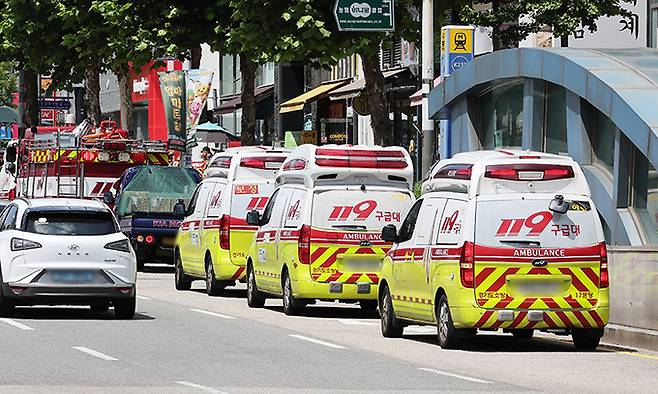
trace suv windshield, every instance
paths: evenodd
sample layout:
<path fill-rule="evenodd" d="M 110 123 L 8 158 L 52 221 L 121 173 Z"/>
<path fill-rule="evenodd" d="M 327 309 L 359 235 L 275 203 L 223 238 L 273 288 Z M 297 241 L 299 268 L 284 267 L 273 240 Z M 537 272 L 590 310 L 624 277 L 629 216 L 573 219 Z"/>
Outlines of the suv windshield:
<path fill-rule="evenodd" d="M 188 169 L 176 167 L 150 166 L 141 169 L 121 192 L 117 208 L 117 216 L 122 217 L 136 212 L 147 213 L 171 213 L 175 204 L 179 199 L 183 199 L 187 207 L 198 182 Z"/>
<path fill-rule="evenodd" d="M 68 211 L 64 212 L 29 212 L 26 218 L 25 231 L 32 233 L 48 235 L 76 235 L 80 236 L 93 235 L 105 235 L 118 232 L 118 231 L 111 213 L 104 211 L 95 212 L 81 211 Z"/>
<path fill-rule="evenodd" d="M 358 188 L 347 188 L 340 190 L 327 190 L 318 192 L 314 195 L 312 225 L 316 227 L 349 231 L 356 230 L 362 230 L 379 231 L 387 224 L 399 225 L 405 213 L 413 202 L 410 193 L 406 191 L 386 190 L 367 190 L 363 191 Z"/>

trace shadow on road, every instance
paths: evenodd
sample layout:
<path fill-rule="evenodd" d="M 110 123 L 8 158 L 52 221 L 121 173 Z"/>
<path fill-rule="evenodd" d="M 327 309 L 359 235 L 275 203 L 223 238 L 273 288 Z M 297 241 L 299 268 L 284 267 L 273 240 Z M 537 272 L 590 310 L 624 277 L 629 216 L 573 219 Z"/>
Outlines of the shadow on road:
<path fill-rule="evenodd" d="M 147 273 L 173 273 L 174 269 L 173 265 L 167 265 L 163 264 L 157 265 L 151 265 L 147 264 L 140 272 Z"/>
<path fill-rule="evenodd" d="M 13 317 L 21 319 L 42 320 L 115 320 L 114 312 L 112 308 L 104 312 L 96 312 L 92 311 L 88 308 L 80 307 L 17 307 Z M 155 320 L 155 318 L 147 314 L 137 312 L 132 320 Z"/>
<path fill-rule="evenodd" d="M 319 304 L 321 305 L 310 305 L 302 308 L 298 315 L 303 317 L 322 318 L 331 318 L 329 319 L 342 318 L 369 319 L 379 319 L 378 311 L 362 311 L 359 307 L 345 306 L 327 306 Z M 266 309 L 283 313 L 283 309 L 282 306 L 270 306 L 266 305 L 265 308 Z"/>
<path fill-rule="evenodd" d="M 245 299 L 246 303 L 246 289 L 238 289 L 229 287 L 220 295 L 215 298 L 228 298 Z M 206 292 L 206 288 L 194 288 L 189 291 L 205 294 Z"/>
<path fill-rule="evenodd" d="M 570 341 L 559 339 L 560 337 L 551 338 L 541 337 L 535 337 L 530 340 L 523 340 L 514 338 L 510 334 L 496 333 L 483 333 L 470 338 L 466 338 L 458 351 L 478 352 L 489 353 L 487 352 L 524 353 L 530 352 L 534 353 L 545 352 L 550 353 L 554 352 L 569 353 L 591 353 L 591 351 L 583 351 L 576 349 Z M 439 348 L 436 335 L 409 335 L 405 334 L 402 338 L 414 341 L 436 345 Z M 614 351 L 602 346 L 593 352 L 604 353 Z M 568 337 L 561 338 L 567 339 Z"/>

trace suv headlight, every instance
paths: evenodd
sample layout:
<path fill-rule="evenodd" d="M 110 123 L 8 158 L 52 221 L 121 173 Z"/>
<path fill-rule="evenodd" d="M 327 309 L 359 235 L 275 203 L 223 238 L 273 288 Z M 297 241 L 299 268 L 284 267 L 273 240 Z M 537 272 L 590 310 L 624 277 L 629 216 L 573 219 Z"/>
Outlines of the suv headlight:
<path fill-rule="evenodd" d="M 14 251 L 19 251 L 33 249 L 41 248 L 42 246 L 40 243 L 24 239 L 18 238 L 12 238 L 11 241 L 11 250 Z"/>
<path fill-rule="evenodd" d="M 130 250 L 130 245 L 128 240 L 119 240 L 121 241 L 117 241 L 109 243 L 104 246 L 105 249 L 130 253 L 131 249 Z"/>

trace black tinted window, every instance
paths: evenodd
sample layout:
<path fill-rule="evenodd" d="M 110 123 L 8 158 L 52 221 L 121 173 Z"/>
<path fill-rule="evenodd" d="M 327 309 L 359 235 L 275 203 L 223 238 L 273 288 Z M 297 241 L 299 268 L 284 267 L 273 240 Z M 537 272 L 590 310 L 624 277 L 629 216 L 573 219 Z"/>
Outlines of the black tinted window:
<path fill-rule="evenodd" d="M 276 190 L 273 194 L 265 208 L 262 215 L 261 224 L 262 225 L 268 224 L 271 218 L 272 212 L 276 198 L 278 194 L 279 190 Z"/>
<path fill-rule="evenodd" d="M 398 242 L 404 242 L 410 240 L 413 234 L 418 216 L 421 206 L 423 200 L 419 200 L 412 206 L 400 228 L 398 238 Z"/>
<path fill-rule="evenodd" d="M 118 232 L 112 216 L 109 212 L 32 212 L 27 215 L 25 227 L 25 231 L 33 233 L 51 235 L 104 235 Z"/>
<path fill-rule="evenodd" d="M 3 214 L 4 218 L 2 224 L 2 230 L 13 229 L 15 229 L 16 219 L 18 209 L 16 205 L 12 205 L 6 208 L 6 216 L 4 215 Z"/>

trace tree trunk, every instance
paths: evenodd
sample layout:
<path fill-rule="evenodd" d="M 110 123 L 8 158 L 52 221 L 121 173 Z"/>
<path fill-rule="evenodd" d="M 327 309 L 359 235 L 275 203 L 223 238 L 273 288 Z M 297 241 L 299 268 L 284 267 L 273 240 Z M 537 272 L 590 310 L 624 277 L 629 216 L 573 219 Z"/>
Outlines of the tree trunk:
<path fill-rule="evenodd" d="M 38 89 L 38 74 L 31 70 L 23 70 L 23 85 L 21 94 L 24 96 L 20 99 L 24 102 L 24 109 L 21 120 L 24 126 L 26 127 L 38 126 L 39 122 Z"/>
<path fill-rule="evenodd" d="M 199 69 L 201 61 L 202 51 L 200 46 L 196 46 L 198 47 L 191 48 L 190 51 L 191 52 L 190 67 L 192 69 Z"/>
<path fill-rule="evenodd" d="M 241 86 L 242 116 L 241 123 L 241 142 L 243 146 L 255 144 L 256 126 L 256 105 L 254 93 L 254 88 L 257 66 L 249 57 L 241 54 L 240 59 L 241 77 L 242 81 Z"/>
<path fill-rule="evenodd" d="M 115 71 L 118 79 L 120 99 L 121 127 L 129 132 L 129 136 L 134 137 L 133 113 L 132 92 L 132 87 L 129 68 L 128 64 L 125 64 L 118 67 Z"/>
<path fill-rule="evenodd" d="M 386 96 L 385 87 L 385 80 L 380 67 L 378 54 L 375 52 L 370 53 L 361 53 L 361 55 L 366 83 L 365 88 L 368 96 L 371 113 L 371 123 L 373 130 L 375 144 L 386 146 L 390 146 L 393 142 L 393 136 L 392 129 L 389 117 L 389 104 Z"/>
<path fill-rule="evenodd" d="M 85 72 L 85 106 L 87 117 L 91 120 L 94 125 L 99 126 L 101 116 L 100 99 L 100 70 L 98 65 L 93 64 L 88 66 Z"/>

